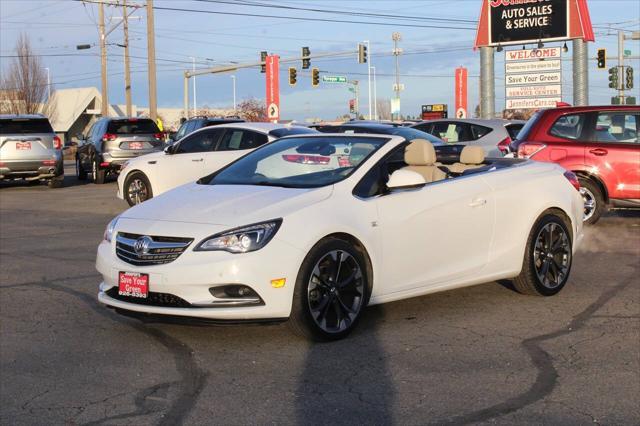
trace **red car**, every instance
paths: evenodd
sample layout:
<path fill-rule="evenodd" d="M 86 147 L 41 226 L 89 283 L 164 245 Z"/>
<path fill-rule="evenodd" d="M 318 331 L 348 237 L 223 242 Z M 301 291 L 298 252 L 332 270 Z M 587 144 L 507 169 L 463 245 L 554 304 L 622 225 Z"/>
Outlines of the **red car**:
<path fill-rule="evenodd" d="M 640 145 L 638 137 L 640 130 L 640 106 L 625 105 L 621 106 L 602 106 L 564 107 L 537 111 L 522 129 L 510 147 L 520 158 L 530 158 L 538 161 L 555 162 L 578 175 L 585 204 L 584 221 L 591 224 L 597 221 L 608 205 L 614 208 L 640 208 Z"/>

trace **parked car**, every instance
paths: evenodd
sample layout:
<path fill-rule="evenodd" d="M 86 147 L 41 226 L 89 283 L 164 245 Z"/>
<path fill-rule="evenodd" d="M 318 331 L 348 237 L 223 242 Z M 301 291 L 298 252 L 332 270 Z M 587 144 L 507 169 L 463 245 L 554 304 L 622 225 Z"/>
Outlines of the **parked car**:
<path fill-rule="evenodd" d="M 351 133 L 360 134 L 364 133 L 373 134 L 378 134 L 395 135 L 403 137 L 407 141 L 411 141 L 417 139 L 423 139 L 431 143 L 434 147 L 439 160 L 445 162 L 459 158 L 464 145 L 460 144 L 448 144 L 439 138 L 423 131 L 417 129 L 391 124 L 360 120 L 360 121 L 347 122 L 337 125 L 325 125 L 316 127 L 316 129 L 324 133 Z"/>
<path fill-rule="evenodd" d="M 549 296 L 559 293 L 569 279 L 573 255 L 582 237 L 582 200 L 575 175 L 557 165 L 517 159 L 490 159 L 462 173 L 462 177 L 446 178 L 435 165 L 437 159 L 433 146 L 423 139 L 409 143 L 402 136 L 359 134 L 313 134 L 291 136 L 266 144 L 211 175 L 129 209 L 111 221 L 98 248 L 96 267 L 102 276 L 98 296 L 100 302 L 121 312 L 190 317 L 227 321 L 288 319 L 294 330 L 315 340 L 341 339 L 353 330 L 366 306 L 502 279 L 513 279 L 514 287 L 522 293 Z M 296 171 L 282 156 L 293 150 L 308 155 L 324 155 L 348 147 L 353 155 L 349 162 L 311 174 L 303 162 Z M 286 177 L 279 168 L 287 165 Z"/>
<path fill-rule="evenodd" d="M 40 181 L 46 181 L 51 188 L 57 188 L 63 186 L 64 170 L 61 139 L 56 136 L 48 119 L 42 115 L 0 115 L 0 180 L 23 180 L 35 182 Z"/>
<path fill-rule="evenodd" d="M 191 133 L 201 128 L 223 124 L 246 122 L 238 117 L 213 117 L 199 116 L 187 120 L 182 124 L 176 133 L 171 139 L 172 142 L 179 140 Z"/>
<path fill-rule="evenodd" d="M 162 150 L 164 145 L 163 140 L 164 135 L 158 128 L 157 124 L 149 118 L 102 118 L 94 123 L 86 135 L 80 135 L 76 155 L 76 175 L 79 180 L 85 180 L 88 174 L 92 175 L 94 183 L 103 184 L 108 174 L 119 174 L 122 165 L 129 160 L 143 155 Z"/>
<path fill-rule="evenodd" d="M 168 147 L 164 151 L 141 157 L 128 161 L 122 170 L 118 179 L 118 198 L 124 199 L 132 206 L 183 184 L 194 181 L 217 170 L 254 149 L 268 142 L 284 136 L 296 134 L 317 133 L 315 130 L 302 127 L 268 123 L 234 123 L 201 128 Z"/>
<path fill-rule="evenodd" d="M 424 131 L 438 137 L 448 143 L 453 143 L 465 145 L 480 146 L 484 149 L 486 155 L 490 157 L 501 157 L 509 152 L 509 145 L 526 122 L 521 120 L 514 120 L 492 119 L 487 120 L 479 119 L 440 119 L 421 122 L 410 127 Z"/>
<path fill-rule="evenodd" d="M 538 111 L 529 121 L 512 144 L 511 148 L 520 158 L 530 158 L 537 161 L 554 162 L 577 174 L 580 182 L 585 205 L 584 220 L 590 224 L 596 223 L 608 206 L 615 208 L 640 208 L 640 146 L 638 135 L 640 128 L 640 106 L 607 106 L 563 107 Z"/>

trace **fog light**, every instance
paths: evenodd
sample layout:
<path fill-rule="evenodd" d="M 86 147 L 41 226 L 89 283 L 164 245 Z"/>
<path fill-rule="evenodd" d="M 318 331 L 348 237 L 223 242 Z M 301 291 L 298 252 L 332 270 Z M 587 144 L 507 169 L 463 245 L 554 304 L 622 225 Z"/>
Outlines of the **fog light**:
<path fill-rule="evenodd" d="M 286 282 L 286 278 L 278 278 L 280 279 L 275 279 L 271 280 L 271 284 L 273 288 L 280 288 L 284 287 Z"/>

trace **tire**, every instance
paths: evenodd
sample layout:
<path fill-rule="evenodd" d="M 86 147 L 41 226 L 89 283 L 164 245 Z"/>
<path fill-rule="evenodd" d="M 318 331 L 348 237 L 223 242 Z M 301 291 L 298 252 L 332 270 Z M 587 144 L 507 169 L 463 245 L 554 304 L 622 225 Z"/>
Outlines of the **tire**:
<path fill-rule="evenodd" d="M 343 339 L 356 327 L 369 296 L 369 281 L 367 264 L 363 253 L 352 245 L 342 240 L 334 238 L 327 238 L 316 244 L 307 255 L 300 268 L 295 285 L 291 315 L 289 321 L 290 326 L 297 335 L 316 341 L 329 341 Z"/>
<path fill-rule="evenodd" d="M 598 184 L 592 180 L 587 178 L 579 178 L 580 185 L 581 187 L 580 192 L 583 198 L 585 205 L 583 220 L 585 224 L 594 224 L 599 220 L 605 209 L 605 203 L 603 194 Z"/>
<path fill-rule="evenodd" d="M 572 241 L 570 233 L 564 219 L 553 213 L 547 213 L 538 219 L 534 225 L 527 240 L 521 273 L 513 281 L 514 287 L 520 293 L 529 295 L 546 296 L 552 296 L 561 291 L 569 278 L 572 262 Z M 552 250 L 548 251 L 551 245 Z"/>
<path fill-rule="evenodd" d="M 76 176 L 78 180 L 83 181 L 87 179 L 87 173 L 80 162 L 79 158 L 76 158 Z"/>
<path fill-rule="evenodd" d="M 104 169 L 100 169 L 99 165 L 96 158 L 94 158 L 92 162 L 92 170 L 93 182 L 96 184 L 104 184 L 105 182 L 106 176 L 106 172 Z"/>
<path fill-rule="evenodd" d="M 48 182 L 48 187 L 51 188 L 62 188 L 64 185 L 64 175 L 63 175 L 50 179 Z"/>
<path fill-rule="evenodd" d="M 151 184 L 145 174 L 141 172 L 133 172 L 128 175 L 123 186 L 123 194 L 125 199 L 130 206 L 133 206 L 141 203 L 149 199 L 153 198 L 153 193 Z"/>

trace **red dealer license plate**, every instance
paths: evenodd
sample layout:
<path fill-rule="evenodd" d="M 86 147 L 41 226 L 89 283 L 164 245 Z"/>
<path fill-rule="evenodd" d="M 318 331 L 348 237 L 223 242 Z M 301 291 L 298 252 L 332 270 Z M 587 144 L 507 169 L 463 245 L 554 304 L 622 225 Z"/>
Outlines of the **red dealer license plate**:
<path fill-rule="evenodd" d="M 149 290 L 149 274 L 139 273 L 125 272 L 119 271 L 119 289 L 118 294 L 124 296 L 128 296 L 142 298 L 147 298 Z"/>
<path fill-rule="evenodd" d="M 16 149 L 19 150 L 31 150 L 31 142 L 17 142 L 16 145 Z"/>
<path fill-rule="evenodd" d="M 136 150 L 143 149 L 143 143 L 139 142 L 129 142 L 128 147 L 129 145 L 129 149 Z"/>

